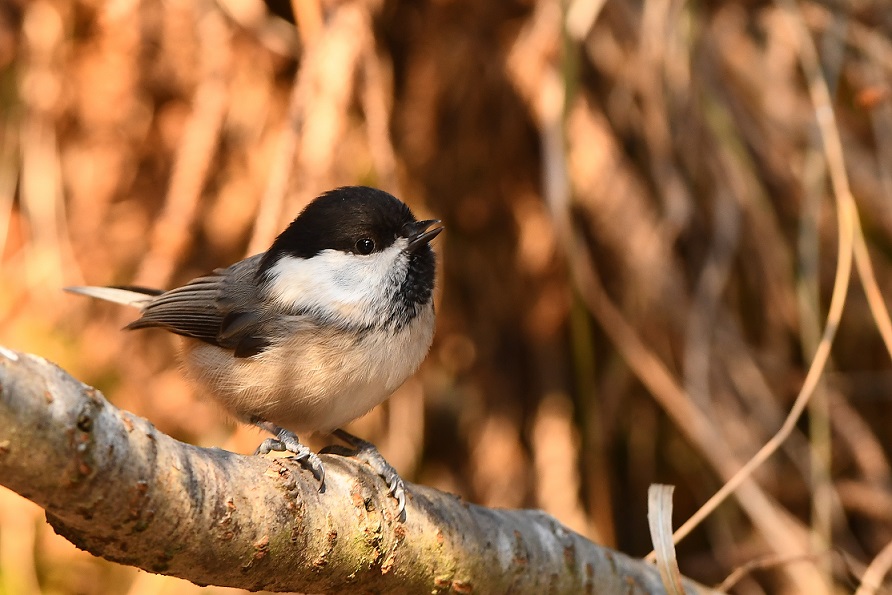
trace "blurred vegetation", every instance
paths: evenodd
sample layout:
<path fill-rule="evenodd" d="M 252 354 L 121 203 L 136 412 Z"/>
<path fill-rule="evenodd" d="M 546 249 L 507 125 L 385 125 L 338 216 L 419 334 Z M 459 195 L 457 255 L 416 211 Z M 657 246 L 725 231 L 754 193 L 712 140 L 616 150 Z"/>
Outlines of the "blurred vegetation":
<path fill-rule="evenodd" d="M 134 312 L 61 294 L 63 285 L 131 283 L 165 288 L 262 250 L 311 197 L 338 185 L 362 183 L 392 191 L 422 215 L 441 217 L 438 336 L 424 367 L 383 406 L 355 423 L 352 430 L 375 442 L 405 478 L 451 491 L 482 505 L 541 508 L 590 538 L 641 557 L 651 549 L 646 522 L 646 489 L 653 482 L 675 484 L 675 523 L 684 521 L 778 430 L 800 389 L 820 340 L 837 268 L 837 196 L 803 68 L 814 45 L 831 98 L 848 180 L 866 238 L 877 285 L 852 282 L 830 361 L 796 431 L 755 474 L 758 486 L 739 491 L 678 546 L 681 570 L 691 577 L 714 584 L 749 562 L 756 567 L 732 587 L 735 593 L 852 592 L 868 564 L 892 541 L 892 380 L 887 352 L 863 287 L 889 294 L 892 287 L 892 12 L 883 0 L 677 2 L 669 0 L 295 1 L 297 28 L 250 1 L 3 0 L 0 14 L 0 344 L 46 356 L 171 435 L 193 443 L 250 453 L 261 439 L 258 431 L 237 427 L 185 383 L 175 363 L 176 339 L 161 332 L 121 333 Z M 36 506 L 0 488 L 0 593 L 190 593 L 203 589 L 96 560 L 51 533 Z M 712 442 L 698 440 L 695 419 L 707 419 Z M 293 18 L 287 1 L 274 12 Z"/>

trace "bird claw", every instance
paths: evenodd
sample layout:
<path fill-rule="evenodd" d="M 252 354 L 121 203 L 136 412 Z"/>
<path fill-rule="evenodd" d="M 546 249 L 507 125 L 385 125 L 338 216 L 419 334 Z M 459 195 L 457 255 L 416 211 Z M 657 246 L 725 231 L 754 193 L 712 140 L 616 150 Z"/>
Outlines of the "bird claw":
<path fill-rule="evenodd" d="M 343 430 L 336 430 L 334 434 L 355 449 L 350 456 L 364 462 L 371 467 L 374 472 L 384 480 L 388 487 L 389 493 L 398 501 L 398 513 L 401 518 L 404 514 L 406 503 L 405 483 L 394 468 L 388 463 L 373 444 L 350 434 Z"/>
<path fill-rule="evenodd" d="M 300 442 L 296 434 L 288 430 L 274 426 L 259 425 L 263 428 L 276 434 L 275 438 L 267 438 L 256 448 L 255 455 L 264 455 L 272 451 L 291 453 L 290 457 L 309 470 L 320 483 L 319 489 L 322 490 L 324 486 L 324 467 L 320 458 L 307 447 Z"/>

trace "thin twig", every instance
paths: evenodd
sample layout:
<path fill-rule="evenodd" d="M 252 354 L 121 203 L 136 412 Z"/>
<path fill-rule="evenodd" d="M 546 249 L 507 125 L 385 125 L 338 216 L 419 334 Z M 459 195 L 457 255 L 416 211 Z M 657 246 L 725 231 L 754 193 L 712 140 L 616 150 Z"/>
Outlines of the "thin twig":
<path fill-rule="evenodd" d="M 731 589 L 746 576 L 755 570 L 764 569 L 799 562 L 811 562 L 821 554 L 798 554 L 796 555 L 774 555 L 764 556 L 754 560 L 749 561 L 737 568 L 716 587 L 718 591 L 727 591 Z"/>
<path fill-rule="evenodd" d="M 883 579 L 892 567 L 892 541 L 883 548 L 877 556 L 873 559 L 861 578 L 861 583 L 854 595 L 874 595 L 881 586 Z"/>

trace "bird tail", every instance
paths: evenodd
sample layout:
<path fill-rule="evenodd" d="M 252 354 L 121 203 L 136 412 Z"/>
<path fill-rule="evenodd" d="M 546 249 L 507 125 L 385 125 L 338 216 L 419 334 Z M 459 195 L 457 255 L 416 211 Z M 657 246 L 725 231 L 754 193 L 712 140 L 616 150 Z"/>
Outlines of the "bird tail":
<path fill-rule="evenodd" d="M 142 308 L 150 302 L 152 298 L 163 293 L 163 291 L 141 287 L 129 286 L 108 287 L 90 286 L 74 286 L 64 288 L 64 290 L 71 293 L 83 295 L 107 301 L 138 308 Z"/>

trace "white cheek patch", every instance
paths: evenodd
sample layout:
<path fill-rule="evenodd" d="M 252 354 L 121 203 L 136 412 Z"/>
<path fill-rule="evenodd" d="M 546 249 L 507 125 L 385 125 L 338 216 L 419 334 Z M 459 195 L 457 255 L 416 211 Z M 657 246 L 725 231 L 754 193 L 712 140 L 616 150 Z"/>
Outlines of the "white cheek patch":
<path fill-rule="evenodd" d="M 350 254 L 334 250 L 325 250 L 308 259 L 284 256 L 269 270 L 269 287 L 273 299 L 289 309 L 308 310 L 349 318 L 350 324 L 374 324 L 387 312 L 394 294 L 405 277 L 409 259 L 404 251 L 408 241 L 402 237 L 385 250 L 367 255 Z"/>

